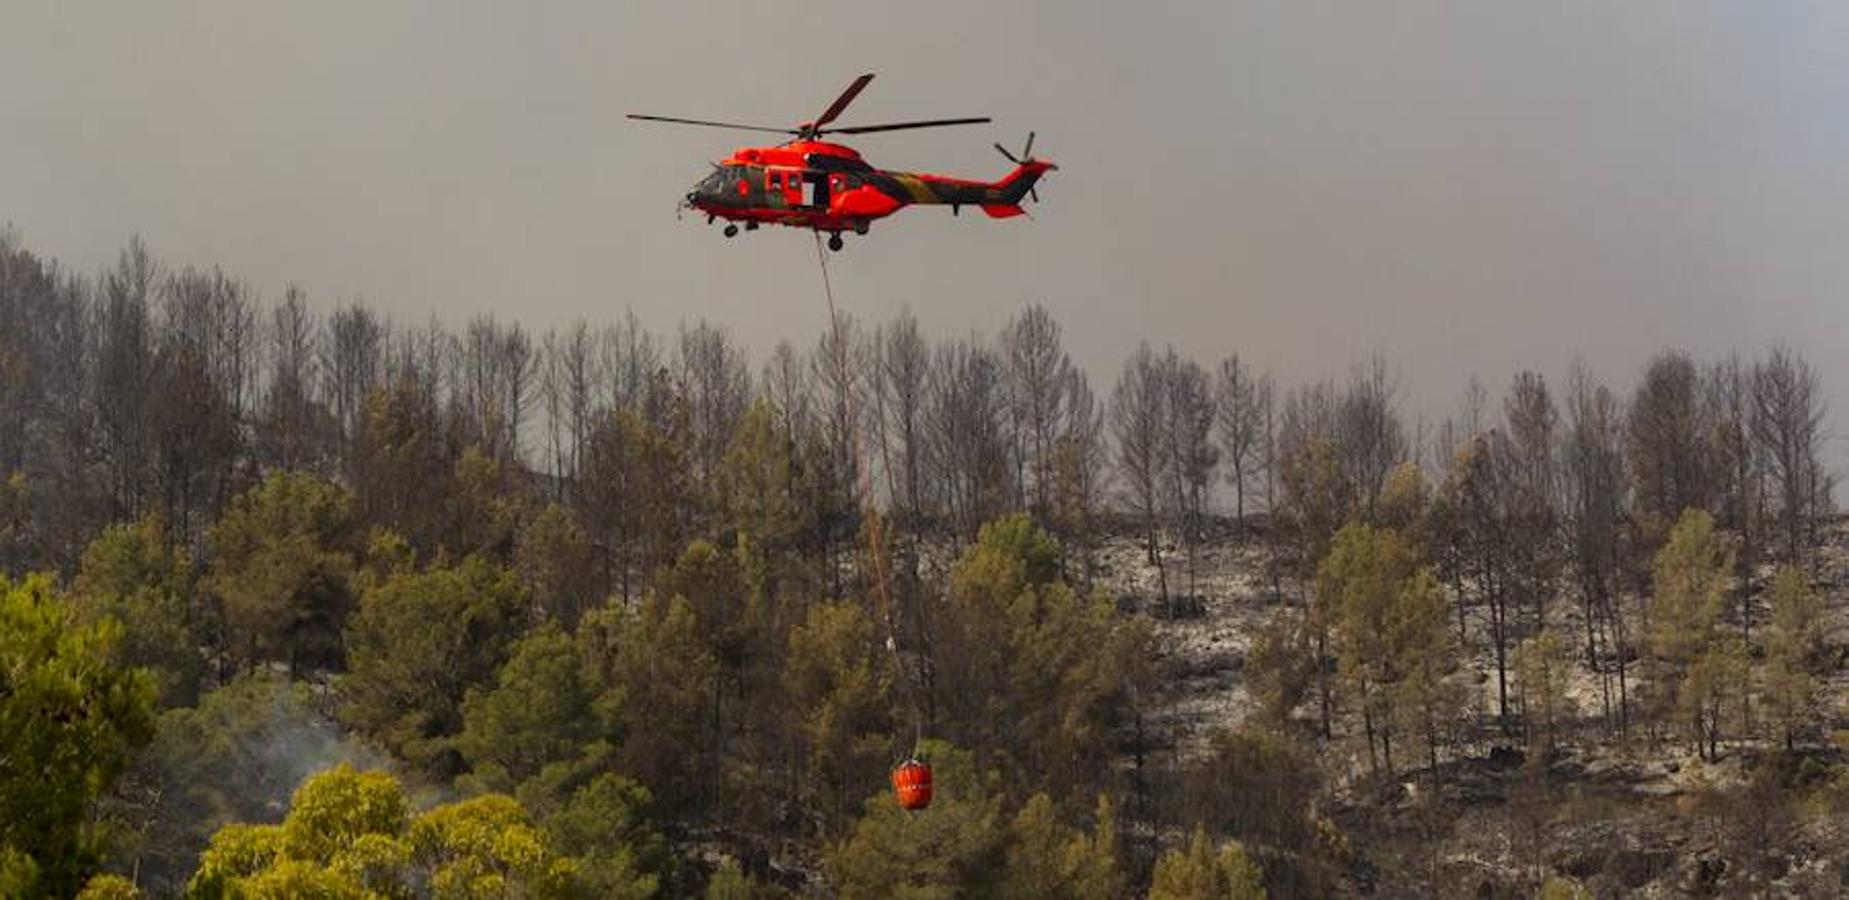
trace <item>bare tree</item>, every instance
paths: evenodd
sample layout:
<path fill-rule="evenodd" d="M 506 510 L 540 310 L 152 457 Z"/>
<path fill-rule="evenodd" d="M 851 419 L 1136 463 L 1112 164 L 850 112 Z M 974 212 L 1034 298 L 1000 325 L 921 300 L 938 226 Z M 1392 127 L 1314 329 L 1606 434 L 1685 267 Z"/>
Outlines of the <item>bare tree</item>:
<path fill-rule="evenodd" d="M 1353 487 L 1363 513 L 1371 519 L 1388 474 L 1410 453 L 1404 427 L 1396 406 L 1397 385 L 1389 375 L 1385 361 L 1377 356 L 1365 366 L 1357 366 L 1351 374 L 1349 385 L 1342 398 L 1338 442 L 1349 482 Z"/>
<path fill-rule="evenodd" d="M 1099 518 L 1106 509 L 1110 469 L 1108 446 L 1104 435 L 1105 413 L 1102 405 L 1095 397 L 1083 372 L 1074 366 L 1066 371 L 1062 386 L 1064 415 L 1053 448 L 1051 506 L 1053 529 L 1078 554 L 1082 584 L 1091 585 L 1095 575 L 1095 547 Z"/>
<path fill-rule="evenodd" d="M 900 529 L 916 533 L 927 512 L 922 484 L 925 466 L 925 412 L 930 386 L 930 351 L 910 310 L 904 308 L 882 333 L 883 351 L 880 356 L 880 381 L 887 400 L 883 405 L 887 421 L 883 429 L 898 446 L 891 454 L 889 472 L 893 484 L 891 495 L 898 514 L 895 518 Z"/>
<path fill-rule="evenodd" d="M 597 391 L 600 380 L 596 337 L 586 322 L 579 320 L 563 333 L 549 332 L 542 344 L 539 393 L 547 412 L 548 463 L 555 477 L 557 496 L 566 497 L 577 479 L 583 451 L 598 406 Z"/>
<path fill-rule="evenodd" d="M 518 324 L 503 326 L 491 316 L 478 316 L 468 323 L 459 347 L 457 396 L 470 442 L 477 444 L 490 458 L 506 463 L 521 461 L 521 426 L 532 401 L 537 364 L 530 337 Z"/>
<path fill-rule="evenodd" d="M 1186 551 L 1189 594 L 1197 593 L 1196 545 L 1203 533 L 1207 495 L 1218 460 L 1218 450 L 1212 439 L 1215 405 L 1208 375 L 1196 362 L 1182 358 L 1171 346 L 1157 363 L 1162 392 L 1161 416 L 1162 422 L 1161 452 L 1165 455 L 1163 505 L 1174 524 L 1174 532 Z"/>
<path fill-rule="evenodd" d="M 1610 389 L 1596 383 L 1584 365 L 1576 363 L 1569 378 L 1566 431 L 1563 438 L 1562 471 L 1566 500 L 1564 510 L 1567 558 L 1583 604 L 1587 664 L 1600 678 L 1601 698 L 1607 722 L 1615 716 L 1621 732 L 1628 728 L 1629 712 L 1627 626 L 1622 605 L 1628 487 L 1624 463 L 1624 413 Z"/>
<path fill-rule="evenodd" d="M 1220 362 L 1216 384 L 1217 422 L 1223 460 L 1227 468 L 1227 481 L 1233 487 L 1235 496 L 1235 518 L 1243 526 L 1246 510 L 1246 496 L 1256 480 L 1270 475 L 1266 464 L 1266 417 L 1274 390 L 1270 375 L 1256 375 L 1236 354 Z"/>
<path fill-rule="evenodd" d="M 1164 486 L 1170 459 L 1164 451 L 1166 393 L 1160 361 L 1145 342 L 1127 360 L 1115 387 L 1110 408 L 1112 431 L 1116 446 L 1116 470 L 1125 506 L 1141 522 L 1146 560 L 1157 568 L 1161 597 L 1166 605 L 1169 595 L 1160 542 L 1160 526 L 1164 505 Z"/>
<path fill-rule="evenodd" d="M 87 364 L 87 321 L 91 318 L 92 290 L 89 281 L 73 273 L 59 273 L 54 267 L 26 264 L 25 294 L 15 297 L 15 325 L 21 329 L 11 365 L 5 363 L 7 341 L 0 341 L 0 368 L 11 370 L 0 376 L 0 390 L 12 396 L 6 404 L 22 415 L 11 423 L 17 434 L 11 440 L 20 455 L 14 469 L 0 468 L 8 478 L 23 474 L 39 525 L 35 538 L 43 563 L 73 560 L 108 515 L 108 499 L 98 488 L 96 433 Z"/>
<path fill-rule="evenodd" d="M 1704 418 L 1711 426 L 1712 470 L 1717 492 L 1718 524 L 1740 539 L 1735 559 L 1736 596 L 1740 603 L 1740 624 L 1744 635 L 1750 637 L 1752 618 L 1749 586 L 1763 550 L 1765 509 L 1764 468 L 1752 435 L 1753 404 L 1751 371 L 1736 354 L 1705 369 L 1703 383 Z"/>
<path fill-rule="evenodd" d="M 1503 446 L 1497 456 L 1507 467 L 1501 486 L 1509 536 L 1509 585 L 1515 607 L 1532 610 L 1532 631 L 1538 635 L 1545 627 L 1545 604 L 1552 595 L 1559 564 L 1559 505 L 1557 465 L 1555 455 L 1558 414 L 1543 376 L 1529 370 L 1516 375 L 1504 403 L 1505 430 L 1497 434 Z"/>
<path fill-rule="evenodd" d="M 552 478 L 551 489 L 555 499 L 563 499 L 568 438 L 566 434 L 565 391 L 560 340 L 556 330 L 549 330 L 540 341 L 537 370 L 537 396 L 544 414 L 545 449 L 542 458 L 547 472 Z"/>
<path fill-rule="evenodd" d="M 115 266 L 103 275 L 101 295 L 91 327 L 95 357 L 93 364 L 99 446 L 109 475 L 110 510 L 113 517 L 124 520 L 140 516 L 145 489 L 144 476 L 148 450 L 146 408 L 154 355 L 150 308 L 160 281 L 160 269 L 137 236 L 121 254 Z"/>
<path fill-rule="evenodd" d="M 808 368 L 787 340 L 778 342 L 764 368 L 759 382 L 764 395 L 769 401 L 778 418 L 779 430 L 793 441 L 807 431 L 812 414 Z"/>
<path fill-rule="evenodd" d="M 263 407 L 257 424 L 256 447 L 262 464 L 271 468 L 320 470 L 324 461 L 324 442 L 329 432 L 320 419 L 322 410 L 313 393 L 318 382 L 317 325 L 300 289 L 290 284 L 281 303 L 271 311 L 269 334 L 270 364 L 263 399 Z"/>
<path fill-rule="evenodd" d="M 701 320 L 690 328 L 683 325 L 680 331 L 673 364 L 674 393 L 686 406 L 689 432 L 687 450 L 697 488 L 707 490 L 730 441 L 733 430 L 746 411 L 751 395 L 750 374 L 742 351 L 722 327 Z"/>
<path fill-rule="evenodd" d="M 928 432 L 930 484 L 935 485 L 952 531 L 960 540 L 974 539 L 981 525 L 1003 512 L 1010 504 L 1008 443 L 1002 419 L 1006 409 L 1004 373 L 998 355 L 976 336 L 942 342 L 934 351 L 926 418 Z"/>
<path fill-rule="evenodd" d="M 1494 431 L 1469 436 L 1457 449 L 1442 489 L 1443 504 L 1447 511 L 1447 536 L 1459 571 L 1458 586 L 1472 588 L 1488 618 L 1488 635 L 1493 649 L 1496 671 L 1499 725 L 1508 734 L 1511 725 L 1508 681 L 1509 653 L 1515 638 L 1511 613 L 1511 545 L 1513 537 L 1508 506 L 1512 443 Z M 1462 612 L 1458 623 L 1462 632 Z"/>
<path fill-rule="evenodd" d="M 1772 483 L 1785 560 L 1802 565 L 1808 548 L 1816 539 L 1816 525 L 1830 512 L 1833 483 L 1822 462 L 1822 423 L 1827 409 L 1816 373 L 1799 354 L 1783 346 L 1775 346 L 1766 358 L 1753 366 L 1751 431 Z"/>
<path fill-rule="evenodd" d="M 248 288 L 218 272 L 187 268 L 167 279 L 161 294 L 163 319 L 158 343 L 149 417 L 153 426 L 150 448 L 166 515 L 179 533 L 199 541 L 210 519 L 241 487 L 237 471 L 245 446 L 246 405 L 254 353 L 255 313 L 249 299 Z"/>
<path fill-rule="evenodd" d="M 837 596 L 841 594 L 839 555 L 852 546 L 860 524 L 859 466 L 872 464 L 860 456 L 866 449 L 858 444 L 869 371 L 869 346 L 852 317 L 841 316 L 823 331 L 810 357 L 810 407 L 817 412 L 817 442 L 808 455 L 814 490 L 813 514 L 819 529 L 820 547 L 825 573 Z"/>
<path fill-rule="evenodd" d="M 663 383 L 661 373 L 663 369 L 662 352 L 654 336 L 642 328 L 633 310 L 626 310 L 622 321 L 601 330 L 597 336 L 597 371 L 605 383 L 603 402 L 612 409 L 625 409 L 641 412 L 656 405 L 650 395 L 651 390 Z"/>
<path fill-rule="evenodd" d="M 1063 417 L 1064 385 L 1072 364 L 1061 346 L 1059 325 L 1042 305 L 1032 304 L 1007 324 L 1001 334 L 1001 344 L 1006 357 L 1019 498 L 1036 517 L 1045 522 L 1050 509 L 1053 477 L 1053 451 Z"/>
<path fill-rule="evenodd" d="M 1693 360 L 1683 352 L 1669 351 L 1652 358 L 1634 395 L 1629 411 L 1628 452 L 1639 511 L 1654 517 L 1657 529 L 1664 532 L 1686 508 L 1709 508 L 1712 498 L 1710 430 L 1700 399 L 1699 375 Z"/>
<path fill-rule="evenodd" d="M 388 341 L 385 328 L 369 309 L 354 302 L 338 310 L 326 321 L 326 335 L 321 343 L 323 357 L 321 371 L 325 382 L 322 392 L 331 408 L 343 453 L 353 439 L 366 397 L 380 384 L 384 369 L 384 354 Z"/>

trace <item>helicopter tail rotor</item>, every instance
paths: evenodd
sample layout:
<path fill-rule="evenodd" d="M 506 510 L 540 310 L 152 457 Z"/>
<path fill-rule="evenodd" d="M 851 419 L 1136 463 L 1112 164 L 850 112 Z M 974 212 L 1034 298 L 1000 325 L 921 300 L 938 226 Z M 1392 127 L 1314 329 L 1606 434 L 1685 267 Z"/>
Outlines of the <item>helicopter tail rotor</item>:
<path fill-rule="evenodd" d="M 1039 200 L 1034 185 L 1040 174 L 1058 167 L 1050 163 L 1035 159 L 1031 154 L 1037 133 L 1030 131 L 1019 157 L 998 142 L 994 144 L 995 149 L 1004 157 L 1021 169 L 1027 170 L 1031 175 L 1026 182 L 1025 193 L 1037 203 Z"/>

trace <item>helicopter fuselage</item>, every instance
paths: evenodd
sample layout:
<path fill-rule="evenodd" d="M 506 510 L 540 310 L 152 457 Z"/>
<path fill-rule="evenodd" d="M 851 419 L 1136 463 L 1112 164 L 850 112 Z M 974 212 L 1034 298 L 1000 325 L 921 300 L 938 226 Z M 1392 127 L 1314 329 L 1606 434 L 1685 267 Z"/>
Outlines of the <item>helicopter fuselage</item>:
<path fill-rule="evenodd" d="M 872 221 L 885 217 L 909 205 L 926 204 L 979 206 L 992 217 L 1005 218 L 1021 214 L 1020 200 L 1052 164 L 1028 159 L 998 182 L 984 182 L 936 175 L 874 169 L 855 150 L 836 143 L 801 140 L 778 146 L 740 148 L 687 193 L 684 204 L 709 216 L 748 224 L 776 224 L 836 233 L 847 231 L 865 232 Z"/>

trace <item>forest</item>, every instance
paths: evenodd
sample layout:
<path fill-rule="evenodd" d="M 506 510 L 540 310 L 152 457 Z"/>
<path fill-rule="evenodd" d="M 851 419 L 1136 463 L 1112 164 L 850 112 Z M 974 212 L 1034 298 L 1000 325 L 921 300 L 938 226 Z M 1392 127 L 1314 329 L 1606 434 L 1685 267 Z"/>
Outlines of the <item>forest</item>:
<path fill-rule="evenodd" d="M 1109 385 L 1092 385 L 1045 306 L 1025 306 L 995 335 L 928 336 L 909 312 L 875 324 L 844 317 L 805 347 L 786 342 L 756 361 L 722 325 L 697 319 L 655 334 L 629 316 L 537 332 L 505 319 L 396 323 L 360 302 L 320 303 L 294 285 L 271 297 L 227 271 L 160 261 L 136 238 L 102 271 L 74 272 L 0 232 L 0 895 L 30 897 L 1022 897 L 1615 896 L 1652 884 L 1673 892 L 1837 897 L 1849 882 L 1849 536 L 1833 507 L 1824 385 L 1801 354 L 1777 345 L 1710 360 L 1664 349 L 1613 386 L 1577 363 L 1562 384 L 1527 370 L 1461 386 L 1452 417 L 1413 421 L 1386 359 L 1357 364 L 1346 378 L 1286 386 L 1234 354 L 1204 362 L 1145 343 Z M 1172 725 L 1192 682 L 1176 643 L 1234 601 L 1253 615 L 1232 670 L 1239 702 L 1186 735 Z M 937 799 L 915 814 L 893 803 L 887 773 L 915 753 L 935 767 Z M 1243 553 L 1238 599 L 1207 562 Z M 1467 846 L 1477 821 L 1501 843 L 1494 860 Z"/>

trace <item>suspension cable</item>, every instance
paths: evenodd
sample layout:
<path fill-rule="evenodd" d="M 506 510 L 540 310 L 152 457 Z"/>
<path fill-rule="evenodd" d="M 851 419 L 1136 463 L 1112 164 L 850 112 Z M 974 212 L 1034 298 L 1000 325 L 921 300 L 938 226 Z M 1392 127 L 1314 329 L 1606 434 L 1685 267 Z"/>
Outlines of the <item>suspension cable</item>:
<path fill-rule="evenodd" d="M 873 474 L 866 458 L 865 444 L 851 383 L 847 352 L 840 319 L 835 303 L 820 231 L 814 230 L 814 238 L 818 262 L 821 272 L 837 371 L 837 385 L 847 419 L 856 474 L 857 497 L 867 529 L 868 550 L 873 568 L 878 615 L 887 630 L 886 646 L 891 656 L 895 676 L 904 686 L 914 728 L 913 757 L 922 741 L 922 715 L 917 694 L 917 687 L 908 676 L 898 649 L 897 631 L 890 594 L 890 581 L 886 563 L 882 521 L 874 502 Z"/>

